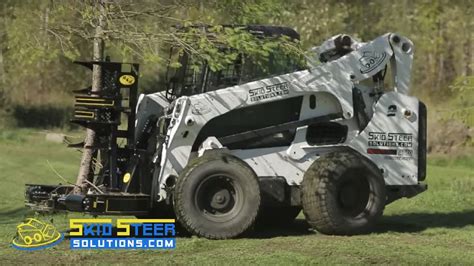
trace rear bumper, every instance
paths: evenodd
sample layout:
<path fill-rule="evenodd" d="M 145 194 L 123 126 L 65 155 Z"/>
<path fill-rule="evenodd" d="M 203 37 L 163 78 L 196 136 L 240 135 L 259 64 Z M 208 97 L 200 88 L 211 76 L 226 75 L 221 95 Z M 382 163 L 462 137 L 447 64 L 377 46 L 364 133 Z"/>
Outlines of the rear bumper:
<path fill-rule="evenodd" d="M 387 195 L 387 199 L 386 204 L 388 204 L 392 202 L 401 198 L 410 198 L 415 196 L 427 190 L 428 186 L 429 185 L 422 183 L 415 185 L 390 186 L 386 186 Z"/>
<path fill-rule="evenodd" d="M 88 213 L 95 215 L 144 215 L 148 214 L 151 206 L 150 196 L 145 194 L 136 194 L 117 192 L 113 192 L 101 194 L 96 194 L 76 195 L 72 194 L 73 186 L 27 184 L 25 188 L 25 205 L 38 212 L 49 212 L 68 211 Z"/>
<path fill-rule="evenodd" d="M 418 181 L 422 181 L 426 179 L 427 149 L 427 109 L 424 103 L 420 101 L 419 104 L 419 116 L 418 139 Z"/>

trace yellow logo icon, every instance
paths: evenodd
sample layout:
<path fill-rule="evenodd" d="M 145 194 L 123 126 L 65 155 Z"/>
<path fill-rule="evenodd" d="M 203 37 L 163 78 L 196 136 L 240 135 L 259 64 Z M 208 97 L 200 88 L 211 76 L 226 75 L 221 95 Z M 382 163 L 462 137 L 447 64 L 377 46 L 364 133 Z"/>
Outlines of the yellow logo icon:
<path fill-rule="evenodd" d="M 122 75 L 121 77 L 120 75 L 119 81 L 122 85 L 127 86 L 129 86 L 135 83 L 135 77 L 131 75 Z"/>
<path fill-rule="evenodd" d="M 13 247 L 18 248 L 16 249 L 30 250 L 46 248 L 55 245 L 59 243 L 63 240 L 63 235 L 59 232 L 58 232 L 54 226 L 48 223 L 43 222 L 33 218 L 28 218 L 22 223 L 17 226 L 17 233 L 15 237 L 12 242 Z"/>
<path fill-rule="evenodd" d="M 126 173 L 123 177 L 123 181 L 124 183 L 128 183 L 130 181 L 131 177 L 130 173 Z"/>

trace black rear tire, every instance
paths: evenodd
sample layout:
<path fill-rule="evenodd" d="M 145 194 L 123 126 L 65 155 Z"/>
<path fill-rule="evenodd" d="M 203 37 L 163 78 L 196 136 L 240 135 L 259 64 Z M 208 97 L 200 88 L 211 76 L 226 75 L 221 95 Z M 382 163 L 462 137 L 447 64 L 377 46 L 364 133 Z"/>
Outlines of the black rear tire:
<path fill-rule="evenodd" d="M 349 235 L 364 233 L 370 230 L 376 221 L 382 214 L 385 206 L 386 198 L 385 183 L 380 171 L 373 163 L 355 152 L 347 151 L 342 151 L 323 155 L 310 166 L 304 177 L 301 187 L 303 211 L 307 221 L 314 229 L 324 234 Z"/>
<path fill-rule="evenodd" d="M 246 163 L 235 157 L 224 153 L 219 154 L 213 153 L 192 160 L 180 175 L 175 186 L 174 199 L 174 208 L 178 221 L 192 234 L 212 239 L 224 239 L 236 237 L 244 233 L 254 224 L 260 205 L 260 190 L 257 177 L 253 171 Z"/>

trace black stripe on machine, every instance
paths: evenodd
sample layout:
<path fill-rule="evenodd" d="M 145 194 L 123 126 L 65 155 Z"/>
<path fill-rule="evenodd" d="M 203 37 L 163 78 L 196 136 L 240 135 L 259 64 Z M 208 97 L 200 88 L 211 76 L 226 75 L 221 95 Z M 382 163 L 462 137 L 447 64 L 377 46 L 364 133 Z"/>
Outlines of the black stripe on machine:
<path fill-rule="evenodd" d="M 369 148 L 368 150 L 367 148 L 367 153 L 370 154 L 390 155 L 397 155 L 397 150 L 395 149 L 381 149 Z"/>

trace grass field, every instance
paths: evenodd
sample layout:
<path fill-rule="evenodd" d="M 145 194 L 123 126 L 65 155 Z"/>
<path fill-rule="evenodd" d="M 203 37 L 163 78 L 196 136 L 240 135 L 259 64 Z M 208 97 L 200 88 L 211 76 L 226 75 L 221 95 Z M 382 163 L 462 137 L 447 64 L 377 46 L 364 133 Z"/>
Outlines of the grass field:
<path fill-rule="evenodd" d="M 373 234 L 348 237 L 339 237 L 322 235 L 308 229 L 301 213 L 296 223 L 285 228 L 267 228 L 254 233 L 245 238 L 232 240 L 214 241 L 193 237 L 181 237 L 177 239 L 177 248 L 172 251 L 134 251 L 130 250 L 106 251 L 83 251 L 69 250 L 68 240 L 52 248 L 36 251 L 20 251 L 8 246 L 15 233 L 15 226 L 25 218 L 32 216 L 23 206 L 23 184 L 28 183 L 45 183 L 56 184 L 60 182 L 48 165 L 47 160 L 62 175 L 72 181 L 74 180 L 80 156 L 78 152 L 64 147 L 64 145 L 44 142 L 44 134 L 27 130 L 0 131 L 0 264 L 70 264 L 74 263 L 89 264 L 129 263 L 202 264 L 308 264 L 312 263 L 335 264 L 474 264 L 474 156 L 457 159 L 442 157 L 430 158 L 427 181 L 429 185 L 428 191 L 412 199 L 403 199 L 387 206 L 384 216 Z M 52 219 L 59 230 L 66 230 L 68 218 L 83 216 L 79 214 L 42 216 L 43 221 Z"/>

